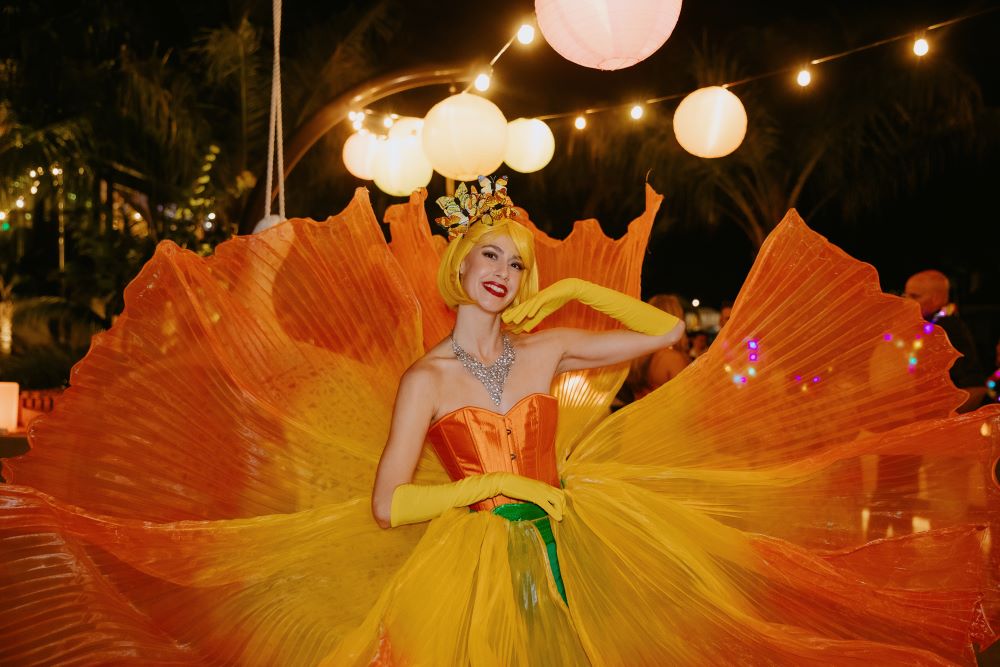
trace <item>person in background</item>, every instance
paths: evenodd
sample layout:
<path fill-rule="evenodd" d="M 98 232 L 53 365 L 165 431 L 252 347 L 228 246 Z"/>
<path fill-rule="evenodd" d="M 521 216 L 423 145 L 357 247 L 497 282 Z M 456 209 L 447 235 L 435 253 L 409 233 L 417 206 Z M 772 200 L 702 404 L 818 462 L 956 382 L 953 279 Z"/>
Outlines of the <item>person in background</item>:
<path fill-rule="evenodd" d="M 678 375 L 690 362 L 688 351 L 689 342 L 685 332 L 675 344 L 633 361 L 624 388 L 628 402 L 639 399 Z M 679 298 L 671 294 L 657 294 L 648 300 L 649 304 L 681 320 L 684 320 L 684 311 Z"/>
<path fill-rule="evenodd" d="M 719 330 L 721 330 L 729 320 L 731 316 L 733 304 L 732 301 L 727 300 L 722 302 L 720 309 L 720 315 L 718 325 Z"/>
<path fill-rule="evenodd" d="M 915 301 L 920 305 L 922 317 L 945 330 L 951 345 L 963 356 L 956 360 L 950 371 L 950 376 L 955 386 L 969 393 L 967 400 L 956 411 L 960 413 L 969 412 L 979 407 L 987 390 L 982 384 L 983 372 L 981 368 L 973 339 L 967 327 L 959 316 L 957 307 L 949 300 L 950 284 L 947 276 L 936 270 L 926 270 L 915 274 L 908 279 L 905 286 L 904 296 Z"/>

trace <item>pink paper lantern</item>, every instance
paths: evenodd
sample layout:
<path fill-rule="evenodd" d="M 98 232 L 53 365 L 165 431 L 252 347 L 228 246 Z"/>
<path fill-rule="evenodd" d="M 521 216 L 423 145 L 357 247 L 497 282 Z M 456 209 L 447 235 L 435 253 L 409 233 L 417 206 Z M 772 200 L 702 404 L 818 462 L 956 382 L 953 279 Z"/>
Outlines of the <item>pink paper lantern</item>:
<path fill-rule="evenodd" d="M 631 66 L 647 58 L 662 46 L 671 34 L 677 22 L 682 4 L 680 0 L 534 0 L 538 26 L 551 47 L 568 60 L 583 66 L 604 70 L 616 70 Z"/>

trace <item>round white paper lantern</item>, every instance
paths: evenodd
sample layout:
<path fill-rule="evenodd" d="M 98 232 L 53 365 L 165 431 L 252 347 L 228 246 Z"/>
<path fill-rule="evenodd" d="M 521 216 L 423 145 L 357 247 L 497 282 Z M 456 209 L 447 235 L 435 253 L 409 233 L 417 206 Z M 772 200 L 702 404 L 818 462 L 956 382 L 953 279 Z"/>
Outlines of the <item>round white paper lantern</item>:
<path fill-rule="evenodd" d="M 583 66 L 604 70 L 616 70 L 631 66 L 647 58 L 662 46 L 671 34 L 677 22 L 682 4 L 680 0 L 541 0 L 534 0 L 538 26 L 547 42 L 564 58 Z"/>
<path fill-rule="evenodd" d="M 673 120 L 674 133 L 679 143 L 685 150 L 699 157 L 712 158 L 722 157 L 737 149 L 745 137 L 747 126 L 747 115 L 742 103 L 736 95 L 723 87 L 713 86 L 697 90 L 684 98 L 676 109 Z"/>
<path fill-rule="evenodd" d="M 460 93 L 449 97 L 432 107 L 424 119 L 423 136 L 424 151 L 433 169 L 447 177 L 457 180 L 472 180 L 481 175 L 491 175 L 503 162 L 507 139 L 507 121 L 500 109 L 490 101 L 482 97 L 467 93 Z"/>
<path fill-rule="evenodd" d="M 504 162 L 514 170 L 523 173 L 528 173 L 540 170 L 548 164 L 554 153 L 554 136 L 547 124 L 538 119 L 519 118 L 507 124 L 507 145 L 504 158 Z"/>
<path fill-rule="evenodd" d="M 376 153 L 374 172 L 374 184 L 388 194 L 395 196 L 407 196 L 417 189 L 425 186 L 430 182 L 433 170 L 423 151 L 421 140 L 422 119 L 413 118 L 399 118 L 393 125 L 386 139 L 381 141 Z"/>
<path fill-rule="evenodd" d="M 365 180 L 371 180 L 374 176 L 375 159 L 380 143 L 376 135 L 363 129 L 349 136 L 343 147 L 342 156 L 345 166 L 350 173 L 358 178 Z"/>

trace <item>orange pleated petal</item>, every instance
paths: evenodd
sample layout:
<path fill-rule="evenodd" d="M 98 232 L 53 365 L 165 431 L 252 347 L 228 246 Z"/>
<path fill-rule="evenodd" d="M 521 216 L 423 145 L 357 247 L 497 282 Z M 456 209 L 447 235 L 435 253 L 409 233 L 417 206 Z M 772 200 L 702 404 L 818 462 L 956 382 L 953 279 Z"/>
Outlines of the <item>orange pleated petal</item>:
<path fill-rule="evenodd" d="M 164 243 L 126 293 L 126 311 L 112 330 L 96 338 L 55 413 L 32 425 L 30 454 L 4 465 L 14 484 L 0 487 L 0 664 L 544 664 L 973 664 L 972 643 L 991 643 L 998 618 L 997 553 L 990 532 L 996 525 L 1000 493 L 989 472 L 1000 454 L 1000 408 L 952 416 L 962 397 L 946 376 L 955 354 L 941 330 L 926 327 L 913 303 L 882 294 L 873 269 L 845 255 L 790 214 L 766 242 L 726 326 L 711 350 L 666 386 L 604 420 L 623 369 L 559 377 L 561 474 L 567 482 L 567 516 L 553 526 L 569 604 L 557 592 L 539 535 L 531 525 L 457 508 L 429 524 L 382 531 L 370 517 L 368 497 L 400 373 L 452 326 L 433 286 L 442 241 L 428 232 L 422 192 L 387 213 L 394 241 L 388 246 L 362 190 L 345 211 L 323 223 L 294 219 L 261 235 L 229 241 L 206 259 Z M 605 238 L 594 221 L 584 222 L 563 242 L 535 230 L 542 285 L 574 275 L 636 295 L 644 248 L 660 197 L 647 187 L 647 210 L 618 241 Z M 602 316 L 572 304 L 548 320 L 546 326 L 616 327 Z M 418 482 L 445 481 L 444 471 L 428 449 L 419 465 Z M 918 532 L 887 533 L 905 519 Z"/>

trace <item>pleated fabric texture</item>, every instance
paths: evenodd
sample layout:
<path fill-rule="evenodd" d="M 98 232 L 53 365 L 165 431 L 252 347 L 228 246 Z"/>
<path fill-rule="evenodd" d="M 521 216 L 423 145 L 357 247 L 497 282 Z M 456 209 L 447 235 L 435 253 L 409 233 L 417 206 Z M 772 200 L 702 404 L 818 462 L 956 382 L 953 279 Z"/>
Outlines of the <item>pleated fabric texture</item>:
<path fill-rule="evenodd" d="M 710 351 L 663 388 L 607 418 L 607 406 L 625 371 L 612 369 L 558 378 L 553 389 L 560 401 L 559 468 L 568 492 L 567 516 L 554 527 L 569 605 L 558 596 L 535 528 L 484 512 L 451 511 L 429 524 L 382 531 L 372 521 L 367 501 L 398 378 L 409 364 L 450 330 L 452 314 L 438 301 L 432 280 L 443 242 L 428 234 L 422 194 L 387 212 L 394 242 L 388 247 L 363 190 L 345 211 L 323 223 L 298 219 L 222 245 L 206 260 L 165 243 L 126 292 L 126 311 L 112 330 L 96 338 L 56 411 L 31 427 L 32 451 L 3 469 L 13 483 L 0 489 L 0 664 L 384 664 L 405 665 L 626 664 L 973 664 L 972 645 L 992 642 L 997 619 L 997 563 L 988 526 L 996 524 L 1000 494 L 990 472 L 1000 450 L 1000 412 L 995 408 L 952 417 L 961 397 L 946 376 L 955 354 L 940 329 L 926 328 L 914 304 L 881 293 L 874 270 L 842 253 L 789 214 L 763 248 L 724 330 Z M 589 221 L 560 243 L 536 232 L 542 285 L 573 274 L 637 295 L 645 244 L 660 198 L 647 187 L 647 208 L 621 240 L 609 240 Z M 557 313 L 546 326 L 611 327 L 606 319 L 575 305 Z M 447 479 L 428 447 L 416 481 L 433 484 Z M 902 517 L 921 531 L 888 536 L 880 527 Z"/>

